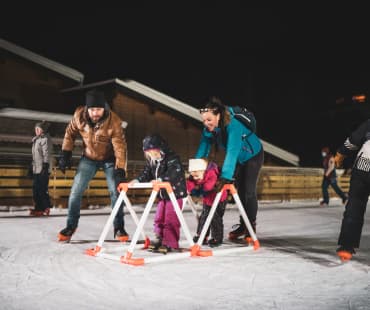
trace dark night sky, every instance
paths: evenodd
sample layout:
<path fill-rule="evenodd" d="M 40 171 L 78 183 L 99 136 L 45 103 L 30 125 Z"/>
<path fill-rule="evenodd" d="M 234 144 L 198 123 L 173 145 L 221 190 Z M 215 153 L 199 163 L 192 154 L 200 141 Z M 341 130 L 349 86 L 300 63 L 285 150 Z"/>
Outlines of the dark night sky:
<path fill-rule="evenodd" d="M 333 146 L 346 138 L 341 132 L 339 137 L 329 137 L 324 131 L 329 127 L 341 126 L 331 118 L 325 125 L 317 115 L 324 113 L 334 105 L 335 99 L 342 96 L 349 97 L 356 92 L 369 93 L 370 83 L 370 63 L 368 21 L 365 8 L 333 7 L 291 7 L 284 9 L 280 7 L 242 6 L 240 1 L 227 6 L 198 4 L 191 6 L 171 5 L 170 1 L 166 6 L 125 5 L 113 8 L 108 6 L 96 9 L 66 8 L 45 13 L 31 14 L 26 10 L 7 14 L 0 22 L 0 37 L 46 57 L 71 67 L 85 74 L 85 83 L 94 82 L 112 78 L 131 78 L 194 106 L 198 106 L 207 95 L 217 95 L 227 104 L 246 105 L 254 111 L 258 119 L 260 137 L 300 156 L 302 165 L 311 166 L 320 165 L 320 148 L 327 144 Z"/>

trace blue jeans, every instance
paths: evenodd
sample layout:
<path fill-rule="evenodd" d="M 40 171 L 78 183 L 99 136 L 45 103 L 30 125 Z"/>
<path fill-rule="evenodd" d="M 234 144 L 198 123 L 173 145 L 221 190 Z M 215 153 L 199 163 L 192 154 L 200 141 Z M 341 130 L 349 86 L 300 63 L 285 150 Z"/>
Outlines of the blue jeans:
<path fill-rule="evenodd" d="M 83 193 L 87 188 L 89 183 L 99 169 L 103 169 L 106 177 L 112 209 L 118 196 L 117 187 L 114 178 L 114 173 L 115 163 L 113 162 L 97 161 L 91 160 L 85 157 L 81 157 L 74 180 L 68 202 L 68 210 L 67 225 L 73 229 L 77 228 L 80 215 L 80 211 Z M 122 204 L 114 220 L 114 228 L 124 227 L 123 210 L 123 206 Z"/>
<path fill-rule="evenodd" d="M 342 200 L 344 202 L 347 198 L 346 194 L 341 190 L 337 183 L 336 179 L 334 178 L 331 179 L 323 178 L 322 185 L 323 202 L 327 204 L 329 204 L 329 195 L 328 188 L 330 185 L 333 189 Z"/>

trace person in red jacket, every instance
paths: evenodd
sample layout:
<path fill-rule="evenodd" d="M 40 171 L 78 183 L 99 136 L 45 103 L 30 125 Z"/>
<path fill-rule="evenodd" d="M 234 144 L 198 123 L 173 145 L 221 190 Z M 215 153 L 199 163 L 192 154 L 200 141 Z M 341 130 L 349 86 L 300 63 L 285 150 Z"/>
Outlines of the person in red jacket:
<path fill-rule="evenodd" d="M 216 163 L 207 161 L 203 159 L 189 159 L 189 169 L 190 175 L 187 181 L 187 190 L 190 195 L 199 196 L 203 196 L 203 208 L 198 222 L 196 235 L 194 236 L 193 241 L 197 242 L 212 207 L 216 194 L 215 186 L 219 177 L 220 171 Z M 206 239 L 211 232 L 212 238 L 208 241 L 208 245 L 212 247 L 220 246 L 223 242 L 224 232 L 223 217 L 226 205 L 227 191 L 224 191 L 218 204 L 206 235 Z"/>

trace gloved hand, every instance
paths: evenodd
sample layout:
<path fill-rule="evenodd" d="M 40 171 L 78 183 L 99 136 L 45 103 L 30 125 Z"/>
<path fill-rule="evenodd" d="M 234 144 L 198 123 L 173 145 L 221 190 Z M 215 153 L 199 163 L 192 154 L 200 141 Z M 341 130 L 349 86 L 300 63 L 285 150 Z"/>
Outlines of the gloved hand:
<path fill-rule="evenodd" d="M 337 152 L 334 158 L 335 163 L 335 167 L 337 168 L 341 168 L 343 166 L 343 162 L 345 158 L 346 157 L 342 154 L 338 152 Z"/>
<path fill-rule="evenodd" d="M 193 196 L 197 197 L 204 196 L 204 192 L 202 188 L 195 188 L 191 191 L 190 195 Z"/>
<path fill-rule="evenodd" d="M 28 167 L 27 173 L 27 177 L 31 179 L 33 179 L 33 167 L 32 162 Z"/>
<path fill-rule="evenodd" d="M 59 168 L 62 172 L 64 174 L 67 167 L 70 169 L 71 167 L 71 165 L 72 151 L 66 151 L 62 150 L 62 152 L 60 156 L 58 166 L 59 164 Z"/>
<path fill-rule="evenodd" d="M 41 172 L 42 175 L 49 175 L 49 163 L 43 163 L 43 166 Z"/>
<path fill-rule="evenodd" d="M 114 170 L 114 180 L 117 187 L 118 187 L 120 183 L 124 183 L 126 180 L 126 174 L 124 169 L 122 168 L 118 168 Z"/>
<path fill-rule="evenodd" d="M 222 178 L 219 178 L 217 182 L 216 181 L 215 190 L 216 192 L 220 192 L 225 184 L 231 184 L 234 182 L 231 180 L 226 179 Z"/>

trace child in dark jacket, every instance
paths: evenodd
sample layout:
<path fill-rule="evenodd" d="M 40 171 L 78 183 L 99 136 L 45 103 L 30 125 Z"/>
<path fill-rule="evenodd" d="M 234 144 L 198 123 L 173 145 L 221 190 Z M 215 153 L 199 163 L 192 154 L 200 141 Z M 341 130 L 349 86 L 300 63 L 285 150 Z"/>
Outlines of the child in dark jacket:
<path fill-rule="evenodd" d="M 194 242 L 197 242 L 209 214 L 216 195 L 215 185 L 219 177 L 220 172 L 216 163 L 207 161 L 203 159 L 189 159 L 189 169 L 190 175 L 187 181 L 187 190 L 190 195 L 199 196 L 203 196 L 203 206 L 201 214 L 198 221 L 197 232 L 193 239 Z M 225 191 L 221 194 L 221 198 L 213 217 L 206 235 L 205 242 L 211 232 L 212 239 L 208 240 L 208 245 L 212 247 L 222 245 L 224 228 L 223 221 L 223 217 L 226 205 L 227 192 Z"/>
<path fill-rule="evenodd" d="M 136 179 L 129 183 L 142 182 L 150 182 L 154 180 L 164 182 L 169 182 L 171 185 L 178 204 L 182 209 L 183 198 L 187 196 L 185 173 L 181 162 L 179 156 L 172 151 L 165 140 L 159 134 L 153 134 L 145 137 L 143 141 L 143 150 L 147 162 L 142 172 Z M 160 252 L 165 254 L 172 249 L 179 249 L 180 227 L 180 223 L 171 201 L 165 189 L 161 189 L 159 193 L 159 199 L 156 208 L 156 212 L 154 222 L 154 231 L 156 238 L 149 247 L 150 250 Z"/>

